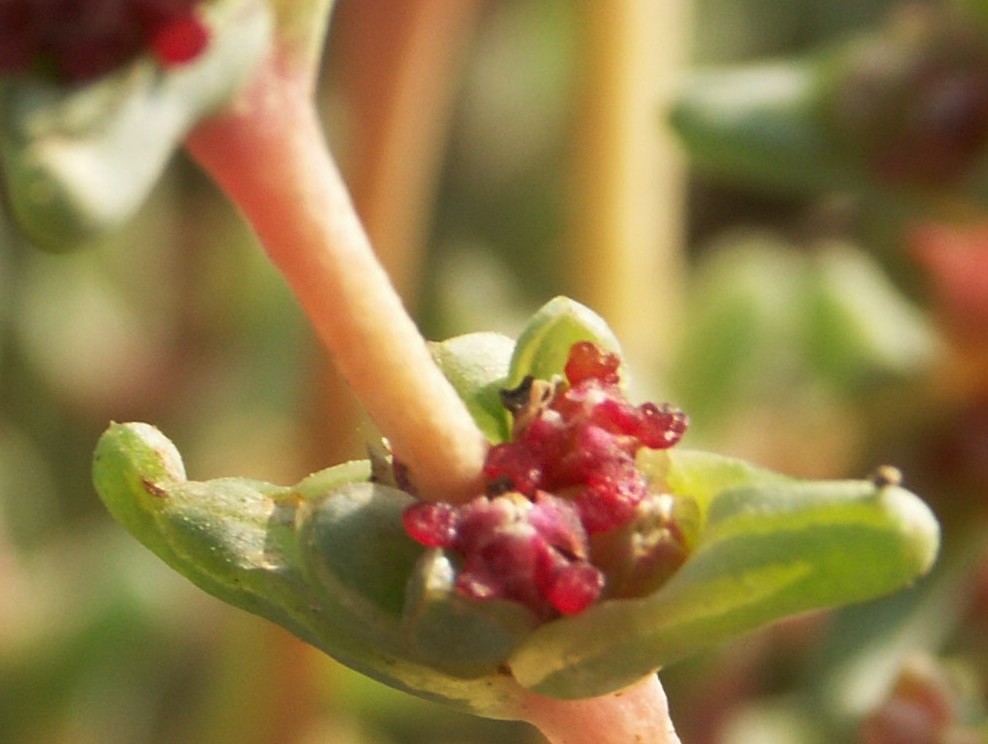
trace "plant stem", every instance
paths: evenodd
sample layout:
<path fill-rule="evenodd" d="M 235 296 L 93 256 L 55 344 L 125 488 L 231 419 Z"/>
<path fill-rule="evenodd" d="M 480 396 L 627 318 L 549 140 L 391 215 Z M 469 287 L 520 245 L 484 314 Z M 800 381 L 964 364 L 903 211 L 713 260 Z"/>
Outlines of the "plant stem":
<path fill-rule="evenodd" d="M 363 0 L 358 4 L 342 6 L 333 24 L 339 35 L 333 61 L 341 73 L 351 122 L 344 173 L 354 202 L 381 261 L 403 299 L 414 307 L 421 273 L 424 244 L 437 183 L 462 54 L 483 5 L 479 0 Z"/>
<path fill-rule="evenodd" d="M 681 744 L 670 721 L 666 696 L 656 674 L 646 678 L 623 690 L 595 698 L 580 700 L 559 700 L 531 694 L 526 698 L 525 708 L 519 717 L 537 727 L 551 744 Z"/>
<path fill-rule="evenodd" d="M 584 0 L 577 4 L 581 26 L 579 94 L 574 123 L 573 191 L 570 201 L 570 225 L 566 247 L 571 286 L 567 293 L 601 313 L 622 340 L 630 357 L 639 359 L 631 365 L 649 369 L 666 358 L 674 337 L 683 269 L 683 165 L 671 133 L 663 124 L 663 113 L 674 92 L 675 77 L 683 66 L 689 0 Z"/>
<path fill-rule="evenodd" d="M 200 124 L 186 141 L 188 151 L 243 211 L 271 258 L 287 279 L 323 343 L 328 347 L 342 373 L 403 462 L 423 498 L 461 501 L 481 492 L 480 471 L 487 445 L 459 397 L 432 361 L 428 348 L 377 260 L 326 145 L 314 105 L 312 66 L 277 46 L 242 93 L 226 110 Z"/>
<path fill-rule="evenodd" d="M 274 13 L 276 31 L 280 52 L 291 59 L 291 63 L 297 72 L 307 77 L 309 84 L 313 86 L 322 55 L 322 51 L 331 13 L 336 0 L 267 0 Z"/>

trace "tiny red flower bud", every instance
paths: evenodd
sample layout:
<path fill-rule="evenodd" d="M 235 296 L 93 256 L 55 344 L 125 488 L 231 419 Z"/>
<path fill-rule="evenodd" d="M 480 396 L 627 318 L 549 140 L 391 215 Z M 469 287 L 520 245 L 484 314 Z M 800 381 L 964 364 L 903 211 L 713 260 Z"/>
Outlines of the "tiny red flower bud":
<path fill-rule="evenodd" d="M 483 469 L 483 477 L 488 484 L 488 491 L 494 495 L 508 491 L 515 491 L 528 495 L 533 495 L 538 487 L 542 474 L 537 461 L 528 449 L 516 443 L 504 443 L 493 446 L 489 451 Z"/>
<path fill-rule="evenodd" d="M 604 577 L 601 571 L 591 564 L 586 562 L 569 563 L 557 572 L 547 591 L 547 599 L 554 608 L 564 615 L 578 614 L 583 611 L 597 600 L 604 586 Z"/>
<path fill-rule="evenodd" d="M 595 379 L 608 384 L 617 384 L 620 378 L 617 371 L 620 365 L 620 361 L 617 355 L 605 352 L 590 341 L 582 341 L 574 344 L 571 349 L 564 371 L 567 379 L 571 385 L 575 385 L 587 379 Z"/>
<path fill-rule="evenodd" d="M 685 414 L 677 409 L 666 404 L 660 407 L 652 403 L 645 403 L 639 409 L 641 416 L 641 423 L 637 433 L 643 445 L 652 449 L 665 449 L 677 444 L 685 433 L 688 425 L 688 420 Z"/>
<path fill-rule="evenodd" d="M 209 30 L 193 12 L 171 20 L 158 29 L 151 42 L 154 55 L 163 68 L 171 68 L 194 60 L 205 50 L 209 41 Z"/>
<path fill-rule="evenodd" d="M 418 504 L 405 511 L 406 529 L 413 538 L 428 546 L 450 548 L 463 558 L 455 585 L 462 594 L 477 599 L 506 599 L 521 602 L 542 618 L 579 613 L 598 600 L 608 584 L 605 574 L 591 562 L 590 536 L 611 531 L 639 518 L 638 507 L 650 495 L 648 482 L 636 467 L 635 458 L 640 448 L 665 449 L 680 441 L 688 419 L 674 407 L 649 403 L 636 407 L 627 400 L 617 384 L 620 359 L 587 341 L 573 345 L 565 370 L 569 385 L 526 378 L 516 389 L 503 391 L 501 400 L 514 417 L 513 440 L 490 447 L 483 469 L 487 494 L 462 505 Z M 663 581 L 680 564 L 680 553 L 654 549 L 641 564 L 643 572 L 654 564 Z M 676 525 L 669 519 L 656 526 L 671 542 Z"/>
<path fill-rule="evenodd" d="M 143 52 L 152 53 L 163 67 L 170 67 L 196 59 L 208 45 L 210 31 L 194 10 L 199 0 L 104 0 L 85 2 L 74 0 L 0 0 L 0 74 L 43 70 L 61 82 L 84 83 L 97 79 L 130 62 Z"/>
<path fill-rule="evenodd" d="M 426 502 L 417 502 L 403 511 L 403 523 L 407 533 L 416 541 L 428 547 L 449 547 L 453 545 L 456 539 L 459 520 L 459 514 L 453 505 L 444 503 Z"/>

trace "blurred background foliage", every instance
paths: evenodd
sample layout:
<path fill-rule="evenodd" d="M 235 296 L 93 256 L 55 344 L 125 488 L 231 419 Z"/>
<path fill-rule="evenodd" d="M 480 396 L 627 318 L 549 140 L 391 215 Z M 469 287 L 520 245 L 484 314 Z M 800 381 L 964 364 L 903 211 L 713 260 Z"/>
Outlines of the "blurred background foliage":
<path fill-rule="evenodd" d="M 908 189 L 870 176 L 864 161 L 846 160 L 846 180 L 820 187 L 813 153 L 782 166 L 769 183 L 734 165 L 739 139 L 730 112 L 757 108 L 774 94 L 737 84 L 728 103 L 705 96 L 711 78 L 771 59 L 796 67 L 832 65 L 844 40 L 879 31 L 902 4 L 887 0 L 694 0 L 678 27 L 656 30 L 655 43 L 676 39 L 689 49 L 674 77 L 682 93 L 678 133 L 687 145 L 669 163 L 669 187 L 646 198 L 673 204 L 675 226 L 662 228 L 668 254 L 642 290 L 616 291 L 619 303 L 661 339 L 654 349 L 629 348 L 641 397 L 667 397 L 693 416 L 688 445 L 736 454 L 802 477 L 859 477 L 884 461 L 900 465 L 911 488 L 928 498 L 945 525 L 945 551 L 937 571 L 914 590 L 865 607 L 796 618 L 663 672 L 676 722 L 686 744 L 936 743 L 985 741 L 983 688 L 988 681 L 988 576 L 984 572 L 988 451 L 988 300 L 988 241 L 983 197 L 955 181 Z M 0 222 L 0 744 L 224 744 L 354 744 L 539 741 L 524 725 L 470 719 L 384 688 L 338 666 L 277 628 L 212 600 L 167 568 L 110 521 L 88 482 L 92 446 L 109 420 L 150 420 L 180 444 L 194 478 L 239 474 L 287 484 L 328 463 L 360 455 L 372 432 L 313 341 L 290 295 L 231 208 L 193 167 L 177 156 L 148 203 L 125 230 L 84 251 L 55 256 L 37 251 L 9 223 Z M 593 297 L 594 276 L 612 260 L 604 246 L 589 256 L 569 251 L 582 222 L 572 210 L 586 35 L 602 5 L 554 0 L 339 0 L 327 51 L 320 104 L 358 205 L 405 299 L 432 339 L 474 330 L 516 331 L 522 319 L 556 293 Z M 777 117 L 771 105 L 745 124 L 758 141 L 790 141 L 806 118 Z M 668 108 L 654 113 L 654 137 L 672 138 Z M 688 115 L 703 108 L 705 129 L 696 137 Z M 683 171 L 676 157 L 704 165 Z"/>

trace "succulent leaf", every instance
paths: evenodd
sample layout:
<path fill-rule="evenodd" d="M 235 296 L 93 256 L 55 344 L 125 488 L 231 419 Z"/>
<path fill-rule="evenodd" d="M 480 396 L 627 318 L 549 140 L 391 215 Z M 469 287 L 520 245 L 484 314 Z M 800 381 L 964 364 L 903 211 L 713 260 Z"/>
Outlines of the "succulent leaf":
<path fill-rule="evenodd" d="M 510 421 L 508 413 L 500 399 L 500 391 L 506 387 L 511 357 L 515 345 L 512 339 L 497 333 L 472 333 L 429 345 L 437 364 L 456 390 L 485 436 L 494 444 L 507 440 L 510 434 Z"/>
<path fill-rule="evenodd" d="M 574 617 L 554 620 L 534 629 L 534 619 L 523 607 L 506 602 L 476 603 L 450 592 L 450 567 L 437 551 L 421 552 L 401 531 L 400 512 L 411 496 L 369 483 L 338 483 L 328 492 L 282 488 L 244 479 L 221 479 L 202 484 L 185 480 L 174 449 L 152 426 L 113 425 L 96 450 L 95 484 L 114 515 L 160 557 L 211 594 L 280 624 L 347 664 L 389 684 L 488 715 L 506 715 L 499 706 L 518 692 L 513 681 L 497 670 L 507 660 L 517 682 L 540 693 L 564 698 L 593 696 L 622 687 L 658 667 L 792 613 L 862 600 L 898 589 L 928 569 L 937 551 L 938 529 L 932 514 L 915 496 L 897 486 L 861 481 L 807 483 L 793 480 L 731 459 L 686 450 L 660 453 L 669 463 L 661 477 L 701 505 L 700 535 L 694 553 L 671 580 L 647 597 L 605 601 Z M 348 465 L 341 470 L 348 478 L 365 476 L 367 468 Z M 332 470 L 319 476 L 323 483 L 332 482 Z"/>
<path fill-rule="evenodd" d="M 538 624 L 538 619 L 532 611 L 517 602 L 496 600 L 479 603 L 464 596 L 454 589 L 455 567 L 444 551 L 433 549 L 423 554 L 411 578 L 404 620 L 404 629 L 415 652 L 436 666 L 466 677 L 489 675 L 501 665 Z"/>
<path fill-rule="evenodd" d="M 454 675 L 435 663 L 427 663 L 405 640 L 393 594 L 401 578 L 387 574 L 389 569 L 410 571 L 412 542 L 399 533 L 402 523 L 394 508 L 409 496 L 393 490 L 351 480 L 368 477 L 369 466 L 349 463 L 311 476 L 292 489 L 236 477 L 203 482 L 187 481 L 176 449 L 157 429 L 145 424 L 113 424 L 99 441 L 94 458 L 94 484 L 113 516 L 161 559 L 209 593 L 233 605 L 276 622 L 343 663 L 388 685 L 490 718 L 510 716 L 523 692 L 511 677 L 486 664 L 483 677 L 474 665 Z M 353 586 L 370 572 L 379 558 L 384 567 L 367 590 Z M 355 529 L 340 546 L 331 542 L 352 524 Z"/>
<path fill-rule="evenodd" d="M 795 481 L 725 458 L 674 450 L 668 453 L 673 482 L 694 484 L 687 492 L 701 503 L 709 496 L 695 551 L 670 581 L 649 597 L 608 601 L 579 616 L 561 619 L 538 628 L 511 658 L 511 670 L 521 684 L 542 694 L 567 698 L 590 697 L 621 687 L 659 667 L 710 646 L 739 636 L 758 626 L 794 613 L 860 601 L 899 589 L 930 569 L 939 547 L 939 527 L 932 513 L 916 496 L 894 485 L 877 485 L 869 480 L 807 482 Z"/>
<path fill-rule="evenodd" d="M 524 377 L 531 376 L 536 379 L 549 380 L 562 373 L 571 348 L 577 341 L 591 341 L 604 351 L 620 354 L 620 343 L 603 319 L 588 308 L 566 297 L 559 296 L 549 301 L 533 315 L 519 336 L 511 360 L 507 387 L 513 387 L 520 383 Z M 626 376 L 622 369 L 622 380 L 626 385 Z"/>

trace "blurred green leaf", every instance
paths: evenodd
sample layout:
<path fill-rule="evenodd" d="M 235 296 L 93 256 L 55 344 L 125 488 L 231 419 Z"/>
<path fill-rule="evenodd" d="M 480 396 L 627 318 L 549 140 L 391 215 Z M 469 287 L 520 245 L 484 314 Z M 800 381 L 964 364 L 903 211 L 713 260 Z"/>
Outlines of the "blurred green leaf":
<path fill-rule="evenodd" d="M 121 225 L 139 208 L 159 177 L 168 160 L 194 123 L 230 98 L 268 47 L 271 20 L 264 0 L 212 0 L 204 10 L 214 36 L 205 54 L 194 62 L 167 72 L 145 57 L 89 85 L 68 87 L 31 76 L 8 77 L 0 81 L 0 154 L 6 186 L 15 215 L 25 233 L 40 246 L 53 250 L 71 249 Z"/>
<path fill-rule="evenodd" d="M 698 427 L 716 426 L 750 405 L 774 406 L 787 391 L 825 388 L 842 399 L 855 400 L 872 392 L 877 383 L 905 380 L 928 369 L 941 346 L 929 320 L 890 281 L 875 260 L 850 244 L 824 243 L 805 251 L 770 236 L 748 236 L 723 241 L 696 266 L 680 345 L 672 361 L 669 378 L 677 402 L 687 410 Z"/>
<path fill-rule="evenodd" d="M 694 72 L 687 77 L 670 115 L 670 121 L 696 164 L 720 176 L 790 193 L 793 188 L 808 193 L 852 185 L 859 181 L 859 167 L 835 142 L 819 113 L 820 79 L 819 60 L 810 59 L 775 62 Z"/>
<path fill-rule="evenodd" d="M 859 389 L 880 378 L 903 377 L 929 365 L 940 347 L 931 323 L 916 307 L 909 303 L 870 257 L 848 245 L 830 245 L 817 253 L 807 267 L 808 274 L 803 299 L 806 309 L 804 341 L 808 361 L 824 376 L 844 390 Z"/>
<path fill-rule="evenodd" d="M 988 120 L 985 110 L 985 65 L 988 58 L 988 34 L 982 22 L 984 11 L 975 4 L 952 2 L 892 6 L 885 22 L 847 39 L 828 40 L 820 51 L 796 58 L 699 71 L 687 77 L 669 119 L 697 165 L 723 178 L 788 193 L 855 192 L 881 220 L 915 218 L 919 215 L 952 215 L 942 202 L 945 196 L 983 201 L 988 189 L 988 154 L 983 143 Z"/>
<path fill-rule="evenodd" d="M 795 291 L 802 279 L 803 267 L 798 255 L 779 240 L 771 237 L 750 236 L 727 242 L 709 254 L 694 271 L 680 344 L 672 358 L 669 381 L 676 400 L 699 426 L 719 421 L 736 410 L 741 403 L 760 397 L 766 388 L 776 393 L 789 383 L 798 364 L 797 354 L 798 324 L 794 315 Z"/>

